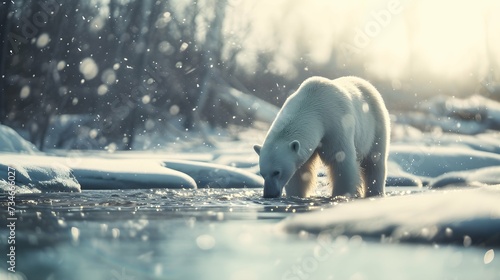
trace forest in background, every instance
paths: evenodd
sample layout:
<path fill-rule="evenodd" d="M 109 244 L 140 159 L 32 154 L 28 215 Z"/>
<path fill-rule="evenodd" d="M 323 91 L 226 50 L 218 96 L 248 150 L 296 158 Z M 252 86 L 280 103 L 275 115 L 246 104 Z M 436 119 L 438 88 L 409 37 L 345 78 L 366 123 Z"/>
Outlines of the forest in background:
<path fill-rule="evenodd" d="M 253 124 L 256 111 L 244 109 L 228 92 L 235 91 L 262 99 L 278 107 L 307 76 L 318 75 L 332 78 L 347 75 L 357 75 L 371 80 L 380 90 L 392 111 L 413 109 L 417 101 L 441 94 L 460 97 L 475 94 L 481 94 L 498 99 L 500 78 L 499 33 L 500 21 L 493 16 L 500 8 L 494 1 L 442 1 L 435 4 L 431 1 L 353 1 L 348 4 L 341 1 L 279 1 L 203 0 L 198 1 L 168 0 L 159 1 L 101 0 L 81 1 L 39 0 L 1 1 L 0 18 L 1 53 L 0 58 L 0 122 L 25 132 L 27 137 L 42 150 L 54 121 L 70 114 L 78 119 L 76 128 L 70 126 L 64 136 L 75 135 L 89 140 L 88 148 L 102 148 L 114 142 L 119 149 L 130 149 L 136 135 L 160 130 L 203 131 L 211 127 L 248 126 Z M 430 38 L 428 30 L 437 31 Z"/>

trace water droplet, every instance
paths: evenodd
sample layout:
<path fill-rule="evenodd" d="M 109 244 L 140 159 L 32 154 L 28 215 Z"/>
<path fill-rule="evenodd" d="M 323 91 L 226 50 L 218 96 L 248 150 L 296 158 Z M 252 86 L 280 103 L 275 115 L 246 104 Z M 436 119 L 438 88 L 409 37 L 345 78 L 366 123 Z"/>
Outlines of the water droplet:
<path fill-rule="evenodd" d="M 42 33 L 38 38 L 36 42 L 37 47 L 40 48 L 44 48 L 50 41 L 50 36 L 46 33 Z"/>
<path fill-rule="evenodd" d="M 202 235 L 201 235 L 196 238 L 196 243 L 199 248 L 203 250 L 208 250 L 212 249 L 215 245 L 215 240 L 213 236 L 206 234 Z"/>
<path fill-rule="evenodd" d="M 95 139 L 96 138 L 98 133 L 97 129 L 91 129 L 89 132 L 89 136 L 91 139 Z"/>
<path fill-rule="evenodd" d="M 364 102 L 362 106 L 362 109 L 364 113 L 368 113 L 370 109 L 368 103 Z"/>
<path fill-rule="evenodd" d="M 343 162 L 345 160 L 346 156 L 345 152 L 341 151 L 340 151 L 335 154 L 335 158 L 337 162 Z"/>
<path fill-rule="evenodd" d="M 96 77 L 98 73 L 99 72 L 98 67 L 94 60 L 90 57 L 83 59 L 80 63 L 79 70 L 83 75 L 86 80 L 90 80 Z"/>
<path fill-rule="evenodd" d="M 27 99 L 25 98 L 29 97 L 30 93 L 30 87 L 26 85 L 27 86 L 23 86 L 20 92 L 20 98 L 23 99 Z"/>
<path fill-rule="evenodd" d="M 114 228 L 111 230 L 113 238 L 118 238 L 120 235 L 120 230 L 118 228 Z"/>
<path fill-rule="evenodd" d="M 494 258 L 494 251 L 495 250 L 492 249 L 488 250 L 485 254 L 483 259 L 484 263 L 484 264 L 488 264 L 492 262 Z"/>
<path fill-rule="evenodd" d="M 463 243 L 464 247 L 468 247 L 470 246 L 472 242 L 471 238 L 467 235 L 465 235 L 464 238 Z"/>
<path fill-rule="evenodd" d="M 97 91 L 98 95 L 102 96 L 103 95 L 107 93 L 108 91 L 108 86 L 104 84 L 102 84 L 98 87 Z"/>
<path fill-rule="evenodd" d="M 172 105 L 169 110 L 169 113 L 172 115 L 176 115 L 178 114 L 180 110 L 179 106 L 175 105 Z"/>
<path fill-rule="evenodd" d="M 179 47 L 180 52 L 184 52 L 188 47 L 189 45 L 187 43 L 183 42 L 180 47 L 180 49 Z"/>
<path fill-rule="evenodd" d="M 80 233 L 79 229 L 76 227 L 71 227 L 71 233 L 73 241 L 78 241 Z"/>
<path fill-rule="evenodd" d="M 58 71 L 62 71 L 66 66 L 66 62 L 64 60 L 60 60 L 62 61 L 59 61 L 57 65 L 57 69 Z"/>
<path fill-rule="evenodd" d="M 108 225 L 106 224 L 100 224 L 100 227 L 101 233 L 106 233 L 108 230 Z"/>
<path fill-rule="evenodd" d="M 106 84 L 108 85 L 112 85 L 112 84 L 116 83 L 116 74 L 114 70 L 112 69 L 108 69 L 104 70 L 101 76 L 101 81 Z"/>

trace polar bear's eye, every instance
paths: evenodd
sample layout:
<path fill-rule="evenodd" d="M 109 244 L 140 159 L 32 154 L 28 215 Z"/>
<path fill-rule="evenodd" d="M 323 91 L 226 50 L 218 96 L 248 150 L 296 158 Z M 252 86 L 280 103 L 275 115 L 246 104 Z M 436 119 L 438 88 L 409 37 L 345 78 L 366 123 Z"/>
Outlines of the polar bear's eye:
<path fill-rule="evenodd" d="M 277 170 L 273 172 L 272 175 L 274 177 L 276 177 L 280 175 L 280 171 Z"/>

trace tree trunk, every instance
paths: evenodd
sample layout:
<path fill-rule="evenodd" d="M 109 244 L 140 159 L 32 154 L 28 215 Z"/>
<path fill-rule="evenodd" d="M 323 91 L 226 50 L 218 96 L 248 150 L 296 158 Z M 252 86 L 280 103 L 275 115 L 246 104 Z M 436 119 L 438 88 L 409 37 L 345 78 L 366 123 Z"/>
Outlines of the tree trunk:
<path fill-rule="evenodd" d="M 8 36 L 10 30 L 11 20 L 9 20 L 8 15 L 10 11 L 11 1 L 4 1 L 0 10 L 0 20 L 3 20 L 0 23 L 0 38 L 2 47 L 0 50 L 0 124 L 5 122 L 6 116 L 7 114 L 6 97 L 7 92 L 6 91 L 7 85 L 5 69 L 6 69 L 6 62 L 8 55 L 8 47 L 9 43 Z"/>

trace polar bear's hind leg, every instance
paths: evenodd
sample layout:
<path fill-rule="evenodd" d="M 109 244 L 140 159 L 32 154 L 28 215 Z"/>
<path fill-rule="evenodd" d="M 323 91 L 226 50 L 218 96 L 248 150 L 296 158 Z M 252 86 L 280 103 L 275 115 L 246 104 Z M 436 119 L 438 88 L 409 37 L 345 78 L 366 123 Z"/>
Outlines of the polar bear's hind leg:
<path fill-rule="evenodd" d="M 361 165 L 363 172 L 363 178 L 366 190 L 365 191 L 365 197 L 379 196 L 379 195 L 383 196 L 385 191 L 386 169 L 386 153 L 385 148 L 377 151 L 373 152 L 362 160 Z"/>

